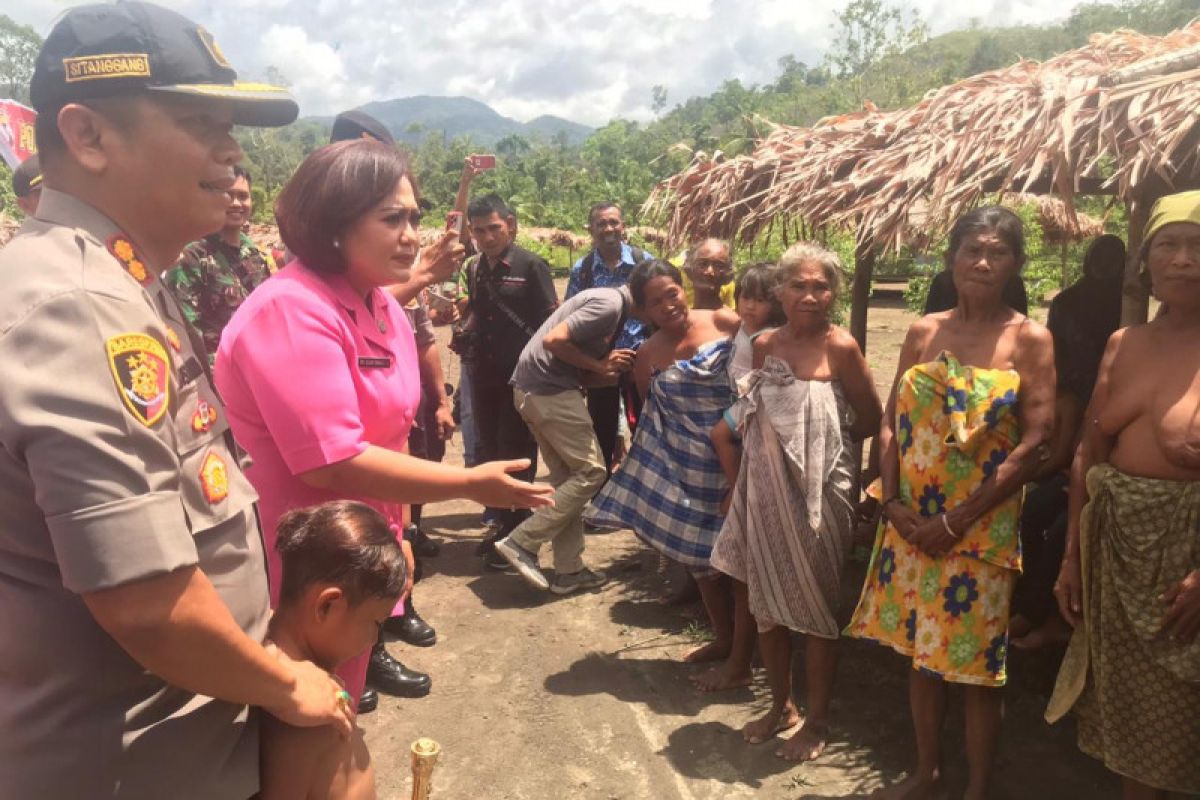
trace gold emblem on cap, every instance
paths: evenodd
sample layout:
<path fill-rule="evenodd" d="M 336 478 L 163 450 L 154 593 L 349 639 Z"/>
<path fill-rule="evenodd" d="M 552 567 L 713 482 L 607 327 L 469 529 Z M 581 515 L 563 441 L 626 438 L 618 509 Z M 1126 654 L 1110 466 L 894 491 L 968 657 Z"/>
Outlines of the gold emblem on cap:
<path fill-rule="evenodd" d="M 69 58 L 63 59 L 65 73 L 64 78 L 67 83 L 104 79 L 134 77 L 151 77 L 151 72 L 148 53 L 121 53 L 119 54 L 102 54 Z"/>
<path fill-rule="evenodd" d="M 200 40 L 215 62 L 219 66 L 226 69 L 232 69 L 231 65 L 210 32 L 202 27 L 197 27 L 197 33 Z"/>

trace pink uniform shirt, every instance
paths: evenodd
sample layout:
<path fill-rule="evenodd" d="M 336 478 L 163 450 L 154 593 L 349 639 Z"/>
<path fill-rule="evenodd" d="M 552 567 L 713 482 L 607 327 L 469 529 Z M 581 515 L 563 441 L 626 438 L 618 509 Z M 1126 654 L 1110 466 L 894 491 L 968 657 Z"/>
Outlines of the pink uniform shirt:
<path fill-rule="evenodd" d="M 399 536 L 403 526 L 403 505 L 365 497 L 349 497 L 305 484 L 298 475 L 354 457 L 371 445 L 403 451 L 420 399 L 420 375 L 413 331 L 401 306 L 382 288 L 369 293 L 370 307 L 341 275 L 317 273 L 295 260 L 255 290 L 238 309 L 223 332 L 213 371 L 235 438 L 253 461 L 245 473 L 260 495 L 260 512 L 267 552 L 272 605 L 277 603 L 282 565 L 274 546 L 278 519 L 289 510 L 339 499 L 360 500 L 382 512 Z M 339 670 L 356 700 L 362 688 L 362 676 Z M 365 676 L 366 658 L 348 670 Z"/>

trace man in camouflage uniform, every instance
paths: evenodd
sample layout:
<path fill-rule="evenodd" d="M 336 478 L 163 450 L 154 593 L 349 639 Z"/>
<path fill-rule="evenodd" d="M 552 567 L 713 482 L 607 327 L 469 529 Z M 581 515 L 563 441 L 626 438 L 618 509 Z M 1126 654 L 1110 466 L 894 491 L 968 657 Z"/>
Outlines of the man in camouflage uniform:
<path fill-rule="evenodd" d="M 165 283 L 178 300 L 187 319 L 201 334 L 210 365 L 214 359 L 222 331 L 235 311 L 251 292 L 277 269 L 273 256 L 262 251 L 242 230 L 253 212 L 250 177 L 244 168 L 235 165 L 236 180 L 229 192 L 231 199 L 222 229 L 186 247 L 179 261 L 164 277 Z"/>

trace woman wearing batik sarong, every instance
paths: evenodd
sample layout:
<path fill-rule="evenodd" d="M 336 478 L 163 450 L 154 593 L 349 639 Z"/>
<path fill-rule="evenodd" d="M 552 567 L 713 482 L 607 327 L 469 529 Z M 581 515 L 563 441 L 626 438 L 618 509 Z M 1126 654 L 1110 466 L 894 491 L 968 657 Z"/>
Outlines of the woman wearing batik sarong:
<path fill-rule="evenodd" d="M 743 726 L 743 737 L 750 743 L 764 742 L 802 721 L 791 692 L 792 630 L 805 635 L 807 699 L 803 726 L 776 752 L 783 758 L 804 762 L 820 755 L 828 738 L 829 712 L 839 628 L 836 618 L 842 569 L 853 535 L 855 444 L 878 430 L 882 410 L 871 375 L 857 343 L 847 331 L 830 323 L 829 314 L 840 282 L 841 266 L 835 253 L 803 242 L 785 251 L 778 268 L 776 289 L 787 323 L 754 341 L 754 369 L 745 380 L 746 392 L 712 436 L 733 488 L 728 515 L 712 554 L 712 565 L 735 579 L 738 596 L 744 595 L 759 632 L 759 643 L 772 694 L 772 706 L 765 715 Z M 735 444 L 734 428 L 743 436 L 740 448 Z"/>
<path fill-rule="evenodd" d="M 628 282 L 634 303 L 657 330 L 639 349 L 633 373 L 641 396 L 647 398 L 628 455 L 585 513 L 585 520 L 600 526 L 629 527 L 651 546 L 688 568 L 696 578 L 713 626 L 716 640 L 685 657 L 689 662 L 727 658 L 734 641 L 732 594 L 709 565 L 710 552 L 722 522 L 720 506 L 728 485 L 707 433 L 734 399 L 728 371 L 732 334 L 738 329 L 738 315 L 726 308 L 711 311 L 688 308 L 679 270 L 665 261 L 650 261 L 636 267 Z M 749 683 L 747 652 L 744 682 Z"/>
<path fill-rule="evenodd" d="M 880 431 L 880 480 L 884 515 L 859 603 L 846 633 L 880 642 L 911 658 L 909 697 L 916 735 L 917 767 L 904 782 L 880 791 L 879 797 L 923 798 L 940 792 L 941 737 L 949 683 L 965 684 L 966 751 L 970 775 L 963 797 L 980 799 L 987 795 L 1002 715 L 1002 687 L 1006 680 L 1007 630 L 1011 592 L 1021 565 L 1019 537 L 1020 489 L 1035 473 L 1053 427 L 1055 380 L 1052 338 L 1047 329 L 1004 304 L 1003 288 L 1025 261 L 1021 219 L 1006 209 L 988 206 L 965 214 L 952 227 L 946 259 L 959 295 L 956 308 L 928 315 L 911 326 L 901 352 L 897 375 Z"/>
<path fill-rule="evenodd" d="M 1125 798 L 1163 798 L 1169 793 L 1200 794 L 1200 542 L 1200 193 L 1189 192 L 1161 198 L 1151 212 L 1142 251 L 1154 295 L 1166 309 L 1152 322 L 1120 330 L 1110 338 L 1084 424 L 1084 433 L 1073 464 L 1066 552 L 1055 592 L 1062 612 L 1075 629 L 1046 717 L 1053 723 L 1073 707 L 1077 713 L 1079 746 L 1123 778 Z"/>

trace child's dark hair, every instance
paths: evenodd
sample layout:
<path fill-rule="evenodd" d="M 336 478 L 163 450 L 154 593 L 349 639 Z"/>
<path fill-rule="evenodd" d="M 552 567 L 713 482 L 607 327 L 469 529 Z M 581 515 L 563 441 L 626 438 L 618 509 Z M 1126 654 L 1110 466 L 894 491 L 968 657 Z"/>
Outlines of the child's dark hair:
<path fill-rule="evenodd" d="M 399 598 L 407 577 L 407 569 L 402 550 L 386 519 L 376 510 L 361 502 L 343 500 L 291 511 L 279 520 L 275 547 L 282 557 L 283 575 L 280 597 L 280 606 L 295 601 L 310 586 L 317 583 L 333 584 L 343 590 L 352 606 L 372 598 Z"/>
<path fill-rule="evenodd" d="M 786 318 L 776 292 L 776 288 L 779 278 L 778 266 L 769 262 L 755 262 L 746 267 L 737 278 L 734 289 L 735 300 L 740 299 L 743 295 L 771 303 L 771 309 L 767 322 L 767 327 L 780 327 L 786 323 Z"/>

